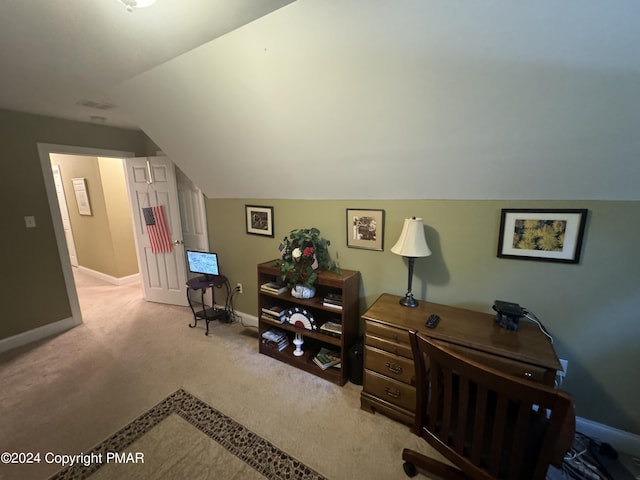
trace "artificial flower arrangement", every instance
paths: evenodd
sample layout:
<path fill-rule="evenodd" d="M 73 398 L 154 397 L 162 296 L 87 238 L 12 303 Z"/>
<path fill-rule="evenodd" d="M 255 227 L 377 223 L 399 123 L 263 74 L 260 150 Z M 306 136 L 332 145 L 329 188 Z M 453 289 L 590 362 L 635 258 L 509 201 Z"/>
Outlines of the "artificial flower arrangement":
<path fill-rule="evenodd" d="M 331 260 L 328 249 L 330 241 L 321 237 L 318 228 L 294 229 L 285 237 L 280 245 L 281 258 L 275 262 L 280 271 L 281 280 L 291 287 L 302 284 L 306 287 L 312 287 L 317 278 L 316 269 L 339 272 L 339 270 L 335 263 Z"/>

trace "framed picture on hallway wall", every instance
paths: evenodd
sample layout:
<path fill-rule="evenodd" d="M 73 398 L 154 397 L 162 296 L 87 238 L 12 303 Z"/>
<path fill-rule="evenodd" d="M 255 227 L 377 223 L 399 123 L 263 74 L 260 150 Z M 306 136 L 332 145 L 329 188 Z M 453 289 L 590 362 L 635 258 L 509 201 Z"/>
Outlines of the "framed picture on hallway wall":
<path fill-rule="evenodd" d="M 580 259 L 588 209 L 502 209 L 497 257 L 553 262 L 570 263 L 578 263 Z"/>
<path fill-rule="evenodd" d="M 273 218 L 273 207 L 263 206 L 245 205 L 246 227 L 246 232 L 249 234 L 261 235 L 270 237 L 274 237 Z"/>
<path fill-rule="evenodd" d="M 79 213 L 81 215 L 91 216 L 92 214 L 87 191 L 86 180 L 85 178 L 72 178 L 72 183 L 75 195 Z"/>
<path fill-rule="evenodd" d="M 346 209 L 346 215 L 347 237 L 347 246 L 351 248 L 358 248 L 379 251 L 383 251 L 384 243 L 384 217 L 385 211 L 376 209 Z"/>

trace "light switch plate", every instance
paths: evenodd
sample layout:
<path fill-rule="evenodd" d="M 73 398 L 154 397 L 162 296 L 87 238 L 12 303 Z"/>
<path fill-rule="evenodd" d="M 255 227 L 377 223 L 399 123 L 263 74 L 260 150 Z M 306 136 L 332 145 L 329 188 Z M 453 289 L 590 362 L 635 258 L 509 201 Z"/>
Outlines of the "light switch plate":
<path fill-rule="evenodd" d="M 36 226 L 36 221 L 34 216 L 25 216 L 24 218 L 25 224 L 27 228 L 35 228 Z"/>

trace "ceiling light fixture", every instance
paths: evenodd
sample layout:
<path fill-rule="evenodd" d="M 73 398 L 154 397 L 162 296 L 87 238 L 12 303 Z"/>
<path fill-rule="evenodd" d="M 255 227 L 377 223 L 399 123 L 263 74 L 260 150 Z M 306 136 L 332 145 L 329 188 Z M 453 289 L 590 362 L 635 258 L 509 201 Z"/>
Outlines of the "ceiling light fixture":
<path fill-rule="evenodd" d="M 156 0 L 118 0 L 121 4 L 125 5 L 128 12 L 133 12 L 133 8 L 143 8 L 148 7 L 156 3 Z"/>

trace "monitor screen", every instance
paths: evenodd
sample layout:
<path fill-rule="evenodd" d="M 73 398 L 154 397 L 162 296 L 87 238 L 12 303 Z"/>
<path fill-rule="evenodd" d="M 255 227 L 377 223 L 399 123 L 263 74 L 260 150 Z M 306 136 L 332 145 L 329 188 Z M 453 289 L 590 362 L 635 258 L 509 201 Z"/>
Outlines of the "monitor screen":
<path fill-rule="evenodd" d="M 219 275 L 219 271 L 218 258 L 216 253 L 193 251 L 187 250 L 187 260 L 189 272 L 206 275 Z"/>

